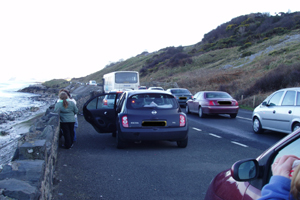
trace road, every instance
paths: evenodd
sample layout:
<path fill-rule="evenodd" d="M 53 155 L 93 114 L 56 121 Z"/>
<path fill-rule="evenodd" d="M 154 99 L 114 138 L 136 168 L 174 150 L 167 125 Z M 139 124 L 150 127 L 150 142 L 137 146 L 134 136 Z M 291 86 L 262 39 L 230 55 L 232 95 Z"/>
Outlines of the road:
<path fill-rule="evenodd" d="M 78 199 L 141 200 L 163 199 L 168 200 L 188 200 L 203 199 L 211 179 L 221 171 L 230 168 L 235 161 L 247 158 L 255 158 L 275 142 L 283 138 L 285 134 L 270 132 L 260 135 L 253 134 L 251 127 L 251 112 L 241 110 L 237 118 L 233 119 L 225 115 L 201 119 L 196 115 L 188 114 L 189 130 L 189 142 L 188 147 L 184 149 L 178 148 L 175 142 L 162 141 L 156 142 L 143 142 L 139 144 L 132 143 L 125 149 L 116 149 L 115 139 L 109 134 L 99 134 L 84 120 L 83 116 L 79 116 L 79 127 L 77 131 L 77 141 L 72 149 L 68 150 L 60 148 L 58 152 L 58 158 L 53 199 L 57 200 L 64 199 Z"/>

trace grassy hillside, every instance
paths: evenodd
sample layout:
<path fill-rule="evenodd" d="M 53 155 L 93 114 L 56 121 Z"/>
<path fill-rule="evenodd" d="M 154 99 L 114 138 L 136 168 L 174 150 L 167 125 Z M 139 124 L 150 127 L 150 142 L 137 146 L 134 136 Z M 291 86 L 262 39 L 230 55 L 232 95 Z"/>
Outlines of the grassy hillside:
<path fill-rule="evenodd" d="M 240 105 L 251 107 L 258 105 L 264 98 L 272 92 L 281 88 L 288 87 L 300 86 L 300 12 L 293 13 L 281 13 L 275 16 L 259 13 L 242 16 L 233 19 L 229 22 L 223 24 L 205 35 L 201 42 L 194 45 L 183 47 L 167 47 L 156 52 L 151 53 L 145 52 L 124 61 L 113 63 L 101 70 L 85 77 L 72 79 L 72 81 L 88 82 L 90 80 L 95 80 L 101 82 L 103 74 L 114 71 L 139 71 L 140 75 L 141 85 L 145 85 L 150 86 L 154 85 L 161 86 L 165 88 L 176 86 L 187 88 L 193 93 L 203 90 L 222 90 L 228 92 L 239 101 Z"/>

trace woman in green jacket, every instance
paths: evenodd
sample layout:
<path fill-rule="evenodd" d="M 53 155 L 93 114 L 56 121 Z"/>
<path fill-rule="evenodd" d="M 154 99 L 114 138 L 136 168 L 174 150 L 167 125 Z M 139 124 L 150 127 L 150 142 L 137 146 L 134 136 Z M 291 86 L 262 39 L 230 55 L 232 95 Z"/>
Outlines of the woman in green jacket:
<path fill-rule="evenodd" d="M 74 134 L 75 114 L 78 114 L 78 109 L 74 102 L 69 99 L 67 93 L 63 92 L 62 91 L 59 95 L 60 100 L 55 104 L 55 112 L 59 112 L 60 114 L 60 128 L 62 129 L 65 141 L 64 145 L 66 149 L 68 149 L 72 147 L 73 143 Z"/>

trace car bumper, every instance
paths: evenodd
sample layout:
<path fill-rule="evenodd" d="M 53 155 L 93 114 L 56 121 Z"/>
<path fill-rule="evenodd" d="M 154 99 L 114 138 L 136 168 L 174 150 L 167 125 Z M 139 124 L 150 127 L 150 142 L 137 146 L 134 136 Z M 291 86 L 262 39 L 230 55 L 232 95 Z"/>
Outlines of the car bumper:
<path fill-rule="evenodd" d="M 188 127 L 186 126 L 187 127 L 177 128 L 128 128 L 120 127 L 120 139 L 124 140 L 141 141 L 146 141 L 165 140 L 178 141 L 186 139 L 188 136 Z"/>
<path fill-rule="evenodd" d="M 239 109 L 239 107 L 237 106 L 228 107 L 222 106 L 209 106 L 207 107 L 202 107 L 202 109 L 203 113 L 208 114 L 237 114 Z"/>

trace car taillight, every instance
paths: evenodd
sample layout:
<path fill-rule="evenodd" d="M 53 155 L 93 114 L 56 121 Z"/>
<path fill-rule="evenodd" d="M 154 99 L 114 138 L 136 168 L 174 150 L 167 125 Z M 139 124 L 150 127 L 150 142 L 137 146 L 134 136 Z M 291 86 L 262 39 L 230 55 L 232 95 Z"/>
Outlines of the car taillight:
<path fill-rule="evenodd" d="M 238 102 L 237 101 L 233 101 L 232 104 L 236 106 L 238 106 Z"/>
<path fill-rule="evenodd" d="M 126 128 L 129 127 L 128 120 L 128 119 L 126 115 L 121 118 L 122 120 L 122 126 Z"/>
<path fill-rule="evenodd" d="M 186 125 L 186 119 L 184 115 L 180 115 L 180 127 L 182 127 Z"/>
<path fill-rule="evenodd" d="M 103 105 L 109 105 L 107 103 L 108 101 L 107 100 L 103 100 Z"/>
<path fill-rule="evenodd" d="M 215 104 L 214 101 L 209 101 L 209 105 L 212 106 L 216 105 Z"/>

